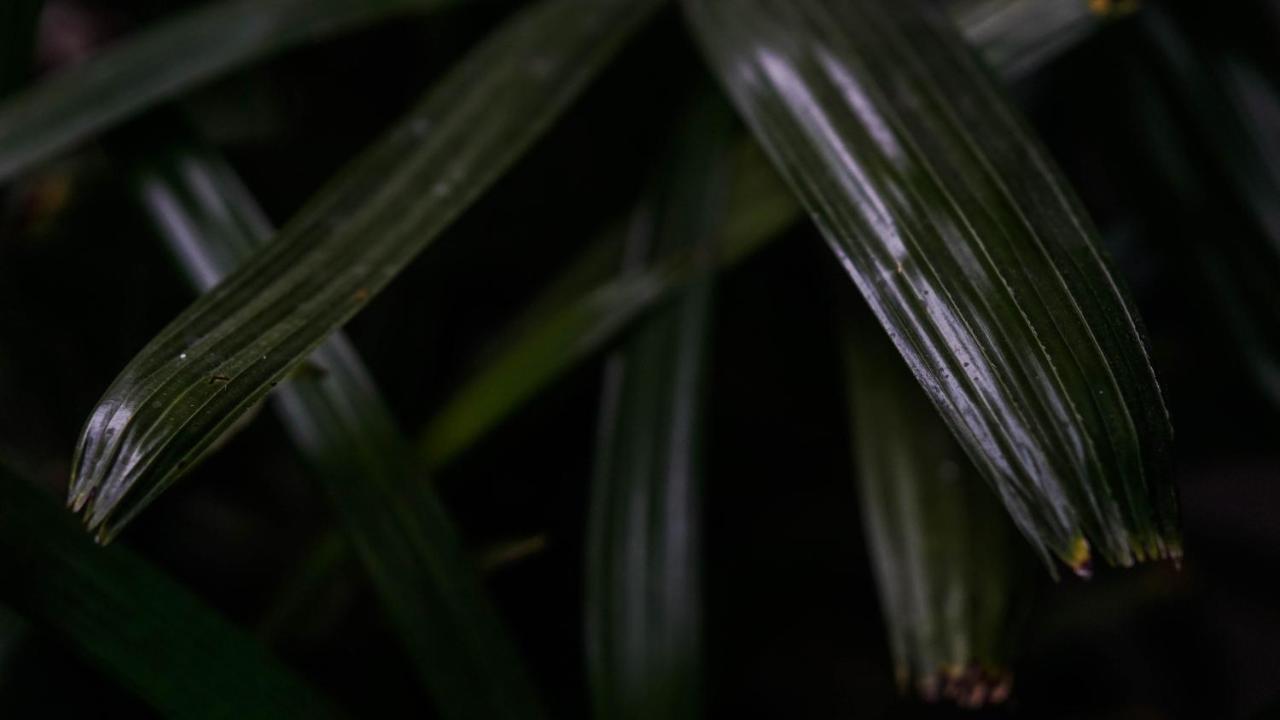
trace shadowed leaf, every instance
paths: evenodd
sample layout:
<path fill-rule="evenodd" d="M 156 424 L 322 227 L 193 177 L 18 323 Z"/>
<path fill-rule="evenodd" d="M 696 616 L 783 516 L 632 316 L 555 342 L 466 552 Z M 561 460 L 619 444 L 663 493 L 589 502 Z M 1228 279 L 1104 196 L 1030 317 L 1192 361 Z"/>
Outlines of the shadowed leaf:
<path fill-rule="evenodd" d="M 442 6 L 450 0 L 231 0 L 199 7 L 148 28 L 110 48 L 84 64 L 67 69 L 0 104 L 0 181 L 160 102 L 257 59 L 297 45 L 371 23 L 389 15 L 423 12 Z M 26 0 L 5 1 L 19 11 Z"/>
<path fill-rule="evenodd" d="M 40 13 L 43 6 L 43 0 L 6 0 L 0 7 L 0 100 L 24 82 L 29 76 L 34 59 L 35 45 Z"/>
<path fill-rule="evenodd" d="M 997 489 L 1018 526 L 1046 560 L 1055 555 L 1079 574 L 1087 574 L 1094 554 L 1119 565 L 1180 554 L 1176 502 L 1168 468 L 1171 430 L 1136 314 L 1101 256 L 1093 227 L 1070 190 L 949 20 L 924 1 L 802 0 L 784 4 L 752 0 L 686 0 L 685 7 L 704 50 L 739 109 L 815 222 L 930 398 L 987 480 Z"/>
<path fill-rule="evenodd" d="M 265 717 L 336 717 L 335 711 L 296 676 L 276 662 L 262 646 L 140 558 L 122 548 L 99 548 L 83 533 L 72 516 L 32 486 L 0 466 L 0 601 L 39 627 L 45 628 L 73 647 L 106 674 L 118 680 L 166 716 L 192 718 Z"/>
<path fill-rule="evenodd" d="M 597 713 L 600 718 L 689 718 L 701 715 L 700 453 L 702 379 L 708 334 L 714 242 L 727 177 L 724 145 L 732 127 L 727 108 L 708 100 L 692 112 L 667 171 L 662 173 L 649 200 L 638 209 L 626 242 L 621 274 L 624 278 L 644 271 L 646 265 L 675 251 L 695 254 L 687 282 L 631 331 L 626 342 L 607 361 L 588 522 L 586 617 L 588 668 Z"/>
<path fill-rule="evenodd" d="M 1139 16 L 1151 68 L 1134 72 L 1131 94 L 1142 118 L 1136 139 L 1149 151 L 1149 157 L 1177 201 L 1177 210 L 1198 230 L 1179 233 L 1211 287 L 1210 295 L 1260 386 L 1274 403 L 1280 404 L 1280 145 L 1274 130 L 1280 123 L 1280 96 L 1273 81 L 1243 54 L 1234 55 L 1192 41 L 1175 19 L 1156 6 Z M 1207 198 L 1219 183 L 1229 190 L 1239 204 L 1228 209 L 1212 206 Z M 1247 218 L 1246 232 L 1222 232 L 1217 214 L 1224 212 Z"/>

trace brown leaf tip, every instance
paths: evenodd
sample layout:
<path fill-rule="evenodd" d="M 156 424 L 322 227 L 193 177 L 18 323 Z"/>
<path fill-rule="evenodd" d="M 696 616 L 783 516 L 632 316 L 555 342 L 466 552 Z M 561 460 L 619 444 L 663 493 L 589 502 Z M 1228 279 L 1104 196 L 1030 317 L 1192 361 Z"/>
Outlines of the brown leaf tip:
<path fill-rule="evenodd" d="M 978 709 L 991 705 L 1001 704 L 1009 699 L 1012 689 L 1012 674 L 1002 668 L 985 668 L 977 664 L 972 664 L 966 667 L 953 665 L 944 667 L 929 675 L 920 678 L 917 684 L 917 690 L 921 698 L 930 703 L 946 701 L 964 709 Z"/>

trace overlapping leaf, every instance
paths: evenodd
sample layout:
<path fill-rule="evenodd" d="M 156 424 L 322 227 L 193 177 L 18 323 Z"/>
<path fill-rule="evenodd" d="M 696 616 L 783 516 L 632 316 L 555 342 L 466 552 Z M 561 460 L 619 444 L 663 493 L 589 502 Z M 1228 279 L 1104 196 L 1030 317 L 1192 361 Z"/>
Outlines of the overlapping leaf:
<path fill-rule="evenodd" d="M 433 466 L 446 463 L 570 367 L 597 352 L 634 318 L 682 283 L 683 273 L 665 271 L 685 266 L 675 256 L 654 265 L 649 273 L 629 278 L 611 278 L 608 269 L 620 254 L 622 228 L 611 228 L 565 271 L 502 333 L 480 365 L 454 393 L 425 430 L 421 442 L 423 454 Z M 1074 3 L 1071 12 L 1062 12 L 1060 0 L 985 0 L 981 3 L 960 3 L 953 11 L 970 41 L 977 44 L 992 65 L 1006 77 L 1029 72 L 1088 35 L 1096 23 L 1073 20 L 1085 3 Z M 800 212 L 792 196 L 754 146 L 741 148 L 726 222 L 720 242 L 719 262 L 730 264 L 748 256 L 797 220 Z M 1029 38 L 1053 38 L 1053 42 L 1035 43 Z"/>
<path fill-rule="evenodd" d="M 861 514 L 900 686 L 911 686 L 926 700 L 948 699 L 967 708 L 1005 701 L 1012 687 L 1010 640 L 1021 567 L 1017 534 L 998 499 L 980 476 L 870 318 L 857 319 L 846 330 L 846 350 Z"/>
<path fill-rule="evenodd" d="M 417 468 L 407 442 L 351 343 L 337 332 L 310 356 L 308 371 L 282 384 L 272 397 L 285 426 L 326 491 L 402 640 L 445 717 L 456 718 L 522 718 L 540 715 L 534 693 L 440 503 Z M 156 228 L 197 288 L 207 292 L 273 236 L 269 222 L 229 166 L 209 151 L 201 149 L 178 128 L 159 119 L 138 129 L 150 150 L 126 153 L 133 158 L 136 192 Z"/>
<path fill-rule="evenodd" d="M 122 548 L 98 548 L 56 502 L 0 466 L 0 600 L 33 623 L 54 633 L 109 675 L 124 684 L 166 716 L 192 718 L 264 717 L 334 717 L 338 715 L 325 700 L 270 656 L 265 648 L 147 563 Z"/>
<path fill-rule="evenodd" d="M 728 109 L 708 100 L 691 115 L 668 170 L 663 173 L 650 200 L 639 208 L 626 244 L 622 275 L 634 275 L 655 259 L 677 251 L 695 255 L 691 279 L 630 332 L 627 342 L 607 361 L 588 524 L 586 623 L 589 674 L 598 718 L 692 718 L 701 715 L 700 489 L 701 381 L 708 337 L 714 243 L 727 180 L 725 147 L 730 129 Z"/>
<path fill-rule="evenodd" d="M 0 103 L 0 182 L 11 177 L 30 165 L 48 158 L 91 135 L 212 78 L 260 58 L 312 40 L 371 23 L 389 15 L 425 11 L 444 5 L 447 0 L 226 0 L 192 10 L 148 28 L 84 64 L 67 69 L 23 93 Z M 17 13 L 32 2 L 6 2 Z"/>
<path fill-rule="evenodd" d="M 611 0 L 587 4 L 571 0 L 544 0 L 519 12 L 469 55 L 394 128 L 329 185 L 261 252 L 162 331 L 122 372 L 89 418 L 76 454 L 70 502 L 107 539 L 177 477 L 312 350 L 376 294 L 511 164 L 570 102 L 658 2 Z"/>
<path fill-rule="evenodd" d="M 740 111 L 802 202 L 936 407 L 1025 534 L 1046 559 L 1054 555 L 1083 575 L 1095 553 L 1116 565 L 1180 554 L 1174 491 L 1168 476 L 1170 425 L 1135 312 L 1100 254 L 1092 225 L 1046 156 L 946 16 L 918 0 L 796 0 L 787 4 L 752 0 L 685 0 L 694 32 Z"/>

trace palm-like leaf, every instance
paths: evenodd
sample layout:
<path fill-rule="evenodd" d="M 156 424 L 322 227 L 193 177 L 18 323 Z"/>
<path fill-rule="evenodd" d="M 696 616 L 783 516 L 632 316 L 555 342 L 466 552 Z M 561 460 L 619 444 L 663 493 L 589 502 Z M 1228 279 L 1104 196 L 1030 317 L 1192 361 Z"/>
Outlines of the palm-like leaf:
<path fill-rule="evenodd" d="M 0 466 L 0 584 L 0 600 L 37 625 L 51 631 L 167 716 L 194 718 L 258 717 L 336 717 L 334 709 L 286 668 L 278 664 L 262 646 L 140 558 L 122 548 L 98 548 L 56 502 Z"/>
<path fill-rule="evenodd" d="M 1015 581 L 1019 567 L 1017 534 L 997 498 L 986 485 L 870 318 L 860 318 L 848 327 L 845 341 L 862 517 L 900 685 L 913 685 L 926 700 L 946 697 L 966 707 L 1000 702 L 1009 696 L 1013 676 L 1009 669 Z"/>
<path fill-rule="evenodd" d="M 801 0 L 783 5 L 756 0 L 688 0 L 684 5 L 706 53 L 749 124 L 804 204 L 921 384 L 1023 531 L 1046 559 L 1054 555 L 1084 574 L 1093 552 L 1116 564 L 1180 554 L 1174 493 L 1168 474 L 1170 428 L 1135 313 L 1100 255 L 1091 222 L 947 17 L 923 2 Z"/>
<path fill-rule="evenodd" d="M 321 481 L 420 674 L 445 716 L 455 718 L 521 718 L 539 716 L 534 693 L 438 500 L 417 469 L 408 444 L 351 343 L 340 333 L 333 335 L 310 356 L 312 371 L 283 384 L 272 397 L 289 433 Z M 156 227 L 197 288 L 206 292 L 271 238 L 273 228 L 229 166 L 172 126 L 159 121 L 140 128 L 150 152 L 129 152 L 135 163 L 136 192 Z"/>
<path fill-rule="evenodd" d="M 570 102 L 657 3 L 614 0 L 587 5 L 571 0 L 544 0 L 518 13 L 459 64 L 398 126 L 366 152 L 284 228 L 278 238 L 211 293 L 205 295 L 157 336 L 117 378 L 89 419 L 77 450 L 70 501 L 75 509 L 86 509 L 87 523 L 107 539 L 191 465 L 228 428 L 332 332 L 374 296 L 520 155 Z"/>

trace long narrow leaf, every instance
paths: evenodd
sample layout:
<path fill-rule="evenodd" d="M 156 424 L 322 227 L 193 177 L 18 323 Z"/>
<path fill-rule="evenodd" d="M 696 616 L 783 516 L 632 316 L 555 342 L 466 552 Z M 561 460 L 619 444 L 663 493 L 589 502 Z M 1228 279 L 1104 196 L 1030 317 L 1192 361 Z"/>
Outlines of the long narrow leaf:
<path fill-rule="evenodd" d="M 692 252 L 699 258 L 686 285 L 635 328 L 606 366 L 598 445 L 588 522 L 586 617 L 589 674 L 598 718 L 692 718 L 701 715 L 700 501 L 701 378 L 708 339 L 713 245 L 727 177 L 724 146 L 731 127 L 726 109 L 709 102 L 693 112 L 668 171 L 662 175 L 652 200 L 639 210 L 627 243 L 623 275 L 639 273 L 652 259 L 673 252 Z"/>
<path fill-rule="evenodd" d="M 945 15 L 918 0 L 797 0 L 785 4 L 753 0 L 686 0 L 685 7 L 703 48 L 739 109 L 814 220 L 917 378 L 983 474 L 998 490 L 1016 523 L 1045 559 L 1056 556 L 1078 573 L 1087 574 L 1093 554 L 1119 565 L 1180 554 L 1176 501 L 1168 470 L 1171 429 L 1135 312 L 1099 252 L 1095 229 L 1044 153 Z"/>
<path fill-rule="evenodd" d="M 0 181 L 166 99 L 252 61 L 309 41 L 369 24 L 390 15 L 426 11 L 443 5 L 447 0 L 226 0 L 187 12 L 142 31 L 82 65 L 70 68 L 0 105 Z"/>
<path fill-rule="evenodd" d="M 422 452 L 432 466 L 444 464 L 473 443 L 573 365 L 595 354 L 634 318 L 682 283 L 683 274 L 665 271 L 682 265 L 674 258 L 655 264 L 651 272 L 633 278 L 610 278 L 609 267 L 620 256 L 623 232 L 621 225 L 611 228 L 568 268 L 498 337 L 489 353 L 431 421 L 421 437 Z M 978 42 L 989 61 L 1004 74 L 1025 73 L 1072 45 L 1066 42 L 1033 44 L 1027 37 L 1052 38 L 1064 30 L 1073 14 L 1058 12 L 1059 0 L 985 0 L 980 7 L 968 3 L 956 8 L 957 21 L 963 23 L 971 42 Z M 717 260 L 730 265 L 752 254 L 800 217 L 798 205 L 754 147 L 742 148 L 733 184 L 733 194 Z M 1083 28 L 1075 28 L 1068 38 L 1076 42 L 1086 36 Z M 1000 14 L 1000 9 L 1016 7 L 1017 13 Z"/>
<path fill-rule="evenodd" d="M 984 482 L 878 329 L 869 318 L 851 323 L 845 342 L 862 518 L 900 686 L 913 686 L 925 700 L 947 699 L 971 708 L 1005 700 L 1011 691 L 1010 638 L 1021 547 L 1015 530 L 996 496 Z"/>
<path fill-rule="evenodd" d="M 37 626 L 48 630 L 72 646 L 105 673 L 117 679 L 166 716 L 183 718 L 280 717 L 336 717 L 334 710 L 290 671 L 277 663 L 261 645 L 140 558 L 121 548 L 98 548 L 56 502 L 0 466 L 0 600 Z"/>
<path fill-rule="evenodd" d="M 416 468 L 409 446 L 353 346 L 337 332 L 310 356 L 312 372 L 283 384 L 272 397 L 285 427 L 322 483 L 402 640 L 446 718 L 519 718 L 539 716 L 534 693 L 437 498 Z M 137 194 L 156 227 L 198 290 L 206 292 L 271 238 L 272 227 L 232 170 L 218 157 L 197 147 L 177 129 L 159 122 L 141 128 L 151 153 L 134 153 Z"/>
<path fill-rule="evenodd" d="M 408 116 L 325 189 L 267 247 L 163 330 L 122 372 L 88 420 L 76 454 L 70 502 L 106 540 L 176 478 L 243 414 L 330 334 L 368 302 L 484 190 L 539 136 L 656 6 L 658 0 L 581 3 L 577 0 L 544 0 L 518 13 L 459 64 Z"/>

